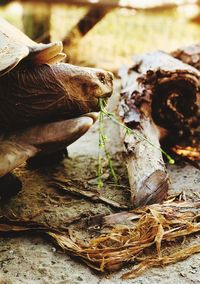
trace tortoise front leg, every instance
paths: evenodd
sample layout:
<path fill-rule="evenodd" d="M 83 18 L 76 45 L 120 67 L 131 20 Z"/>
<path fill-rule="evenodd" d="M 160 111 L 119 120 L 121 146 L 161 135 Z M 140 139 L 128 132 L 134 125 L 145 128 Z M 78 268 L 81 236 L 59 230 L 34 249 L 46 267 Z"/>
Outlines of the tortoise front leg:
<path fill-rule="evenodd" d="M 33 169 L 48 166 L 53 164 L 57 164 L 63 160 L 68 157 L 67 146 L 74 142 L 74 140 L 82 136 L 91 126 L 98 118 L 98 113 L 87 113 L 81 117 L 63 121 L 55 122 L 47 124 L 42 125 L 38 127 L 34 128 L 35 130 L 30 131 L 31 135 L 29 134 L 30 139 L 30 143 L 33 143 L 34 137 L 40 137 L 41 133 L 43 134 L 43 141 L 37 142 L 33 145 L 37 145 L 37 147 L 42 147 L 43 150 L 36 154 L 36 156 L 30 158 L 27 162 L 29 167 Z M 51 143 L 48 137 L 49 135 L 49 130 L 47 129 L 51 129 Z M 53 145 L 53 148 L 48 146 Z M 31 134 L 35 133 L 34 136 Z M 33 137 L 33 139 L 30 138 Z"/>
<path fill-rule="evenodd" d="M 19 192 L 20 188 L 21 190 L 22 185 L 21 181 L 16 176 L 11 173 L 10 173 L 13 169 L 22 164 L 29 158 L 33 156 L 37 153 L 38 150 L 33 146 L 28 145 L 23 143 L 18 143 L 13 141 L 7 140 L 2 140 L 0 144 L 0 202 L 3 202 Z"/>
<path fill-rule="evenodd" d="M 29 159 L 29 158 L 34 156 L 39 151 L 36 147 L 20 141 L 16 139 L 17 140 L 8 139 L 10 140 L 3 139 L 0 143 L 0 177 L 2 177 Z M 19 141 L 20 142 L 15 142 L 15 141 Z"/>

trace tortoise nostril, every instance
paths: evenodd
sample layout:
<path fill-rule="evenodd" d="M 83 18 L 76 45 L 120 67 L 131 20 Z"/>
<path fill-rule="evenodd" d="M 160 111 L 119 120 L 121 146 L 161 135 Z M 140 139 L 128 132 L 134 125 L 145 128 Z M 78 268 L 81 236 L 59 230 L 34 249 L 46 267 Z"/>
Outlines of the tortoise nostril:
<path fill-rule="evenodd" d="M 99 80 L 102 84 L 106 84 L 106 77 L 104 73 L 98 73 L 97 76 Z"/>

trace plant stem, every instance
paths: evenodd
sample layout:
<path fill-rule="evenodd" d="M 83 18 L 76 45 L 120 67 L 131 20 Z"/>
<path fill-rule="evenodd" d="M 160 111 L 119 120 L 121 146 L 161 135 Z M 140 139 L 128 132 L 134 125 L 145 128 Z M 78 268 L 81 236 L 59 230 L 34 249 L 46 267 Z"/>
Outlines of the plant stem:
<path fill-rule="evenodd" d="M 143 140 L 150 144 L 153 147 L 161 151 L 163 154 L 167 159 L 170 165 L 175 163 L 174 159 L 161 148 L 157 146 L 149 140 L 147 139 L 143 136 L 139 134 L 135 131 L 128 127 L 124 124 L 119 121 L 113 113 L 109 112 L 105 109 L 105 106 L 106 104 L 104 99 L 100 98 L 99 100 L 100 112 L 102 114 L 110 119 L 116 124 L 124 128 L 125 129 L 127 134 L 132 134 L 139 138 L 141 140 Z"/>
<path fill-rule="evenodd" d="M 110 172 L 116 184 L 117 182 L 118 184 L 118 179 L 114 169 L 112 160 L 109 152 L 106 146 L 107 137 L 104 133 L 104 126 L 103 124 L 104 112 L 100 110 L 99 121 L 99 147 L 98 164 L 98 184 L 98 188 L 100 188 L 103 186 L 102 175 L 103 171 L 102 162 L 102 158 L 100 153 L 100 149 L 104 149 L 106 157 L 108 161 Z"/>
<path fill-rule="evenodd" d="M 103 184 L 102 177 L 103 170 L 102 169 L 102 157 L 100 153 L 100 149 L 102 148 L 102 127 L 103 129 L 102 122 L 102 112 L 100 112 L 99 121 L 99 146 L 98 161 L 98 168 L 97 172 L 98 176 L 98 188 L 102 188 Z"/>

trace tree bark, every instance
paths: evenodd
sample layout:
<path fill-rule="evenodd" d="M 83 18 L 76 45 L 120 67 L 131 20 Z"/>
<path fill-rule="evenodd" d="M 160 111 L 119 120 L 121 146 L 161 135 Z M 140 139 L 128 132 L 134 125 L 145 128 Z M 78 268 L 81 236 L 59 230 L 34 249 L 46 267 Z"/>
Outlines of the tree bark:
<path fill-rule="evenodd" d="M 163 137 L 163 134 L 172 137 L 175 141 L 192 133 L 193 129 L 198 123 L 198 99 L 200 72 L 194 68 L 185 64 L 163 52 L 154 52 L 134 57 L 132 68 L 121 70 L 120 75 L 122 79 L 122 87 L 120 107 L 119 113 L 125 125 L 134 130 L 136 134 L 126 134 L 123 127 L 122 138 L 124 142 L 125 154 L 131 190 L 131 198 L 134 206 L 143 205 L 149 203 L 162 201 L 165 197 L 169 186 L 169 179 L 165 167 L 161 152 L 159 149 L 160 141 Z M 153 146 L 145 140 L 148 140 L 156 146 Z M 140 136 L 146 138 L 141 140 Z"/>
<path fill-rule="evenodd" d="M 192 66 L 199 70 L 200 70 L 200 44 L 193 44 L 195 45 L 191 45 L 180 48 L 172 52 L 171 53 L 172 56 L 182 61 L 183 62 Z"/>
<path fill-rule="evenodd" d="M 122 77 L 122 89 L 119 114 L 125 125 L 134 130 L 134 134 L 127 133 L 125 129 L 121 127 L 121 135 L 124 145 L 124 149 L 131 192 L 131 203 L 136 207 L 151 203 L 161 202 L 166 196 L 169 185 L 169 181 L 160 149 L 159 151 L 160 146 L 159 139 L 159 133 L 149 113 L 145 115 L 141 115 L 140 111 L 131 95 L 139 94 L 140 97 L 141 88 L 138 82 L 140 75 L 136 71 L 123 70 Z M 149 106 L 144 104 L 144 108 L 148 111 Z M 149 140 L 156 147 L 154 147 L 145 140 Z M 142 136 L 146 139 L 141 139 Z"/>
<path fill-rule="evenodd" d="M 197 117 L 199 122 L 198 121 L 198 125 L 193 131 L 193 135 L 192 135 L 185 141 L 180 141 L 177 146 L 176 144 L 172 149 L 172 151 L 179 155 L 186 158 L 186 160 L 190 161 L 193 160 L 200 160 L 200 96 L 198 96 L 198 109 L 199 109 Z M 200 71 L 200 44 L 194 44 L 192 45 L 186 46 L 178 49 L 171 53 L 172 56 L 180 60 L 185 63 L 190 65 L 194 67 Z M 195 167 L 199 168 L 198 164 L 194 164 Z"/>

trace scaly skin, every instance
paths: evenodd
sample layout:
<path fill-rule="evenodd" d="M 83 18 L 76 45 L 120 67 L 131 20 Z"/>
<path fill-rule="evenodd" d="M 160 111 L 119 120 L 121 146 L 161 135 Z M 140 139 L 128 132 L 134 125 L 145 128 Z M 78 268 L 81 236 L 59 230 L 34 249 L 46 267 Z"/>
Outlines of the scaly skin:
<path fill-rule="evenodd" d="M 0 128 L 3 133 L 12 132 L 13 130 L 22 129 L 39 124 L 49 122 L 74 118 L 86 113 L 99 110 L 98 101 L 98 97 L 109 97 L 112 92 L 112 82 L 113 78 L 111 73 L 103 70 L 92 68 L 80 67 L 62 63 L 50 65 L 45 64 L 41 65 L 25 64 L 21 64 L 7 74 L 0 78 Z"/>

